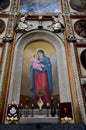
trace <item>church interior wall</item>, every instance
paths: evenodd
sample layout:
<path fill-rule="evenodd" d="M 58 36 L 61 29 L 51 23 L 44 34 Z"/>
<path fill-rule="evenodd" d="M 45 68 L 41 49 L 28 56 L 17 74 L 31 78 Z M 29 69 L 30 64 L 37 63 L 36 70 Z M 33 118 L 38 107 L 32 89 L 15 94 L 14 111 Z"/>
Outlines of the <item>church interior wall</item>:
<path fill-rule="evenodd" d="M 57 61 L 57 72 L 60 97 L 60 102 L 71 102 L 72 106 L 74 122 L 79 123 L 81 122 L 86 123 L 86 118 L 85 120 L 86 112 L 86 69 L 84 68 L 80 58 L 81 54 L 85 49 L 86 51 L 86 30 L 84 27 L 86 23 L 86 17 L 85 10 L 83 7 L 83 11 L 80 11 L 78 7 L 77 8 L 76 0 L 75 1 L 75 6 L 72 8 L 70 4 L 71 0 L 61 0 L 61 13 L 53 13 L 49 14 L 45 13 L 46 14 L 34 13 L 23 13 L 19 12 L 19 4 L 20 0 L 10 0 L 9 6 L 6 9 L 0 10 L 0 19 L 4 21 L 5 23 L 5 29 L 0 34 L 0 44 L 4 46 L 4 47 L 0 49 L 3 49 L 3 54 L 1 55 L 0 70 L 0 113 L 1 117 L 0 122 L 4 122 L 6 114 L 8 104 L 12 104 L 12 101 L 16 101 L 19 105 L 20 99 L 21 84 L 22 70 L 23 62 L 24 48 L 32 42 L 41 40 L 49 42 L 55 48 Z M 78 20 L 83 21 L 84 19 L 83 26 L 81 32 L 75 31 L 75 27 L 74 26 Z M 56 26 L 57 15 L 60 16 L 59 21 L 61 21 L 64 27 L 61 27 L 59 31 L 55 28 Z M 82 5 L 80 8 L 82 10 L 82 6 L 84 7 L 82 3 Z M 85 57 L 83 56 L 85 61 L 86 61 Z"/>

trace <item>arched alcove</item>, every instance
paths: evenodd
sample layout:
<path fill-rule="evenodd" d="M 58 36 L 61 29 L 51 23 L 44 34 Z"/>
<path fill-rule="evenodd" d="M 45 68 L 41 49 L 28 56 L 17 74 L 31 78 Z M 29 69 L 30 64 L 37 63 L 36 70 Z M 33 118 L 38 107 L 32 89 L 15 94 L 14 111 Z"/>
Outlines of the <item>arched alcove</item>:
<path fill-rule="evenodd" d="M 58 75 L 57 59 L 56 56 L 56 50 L 55 48 L 50 42 L 42 40 L 38 40 L 36 41 L 37 40 L 33 41 L 27 45 L 24 49 L 23 56 L 22 74 L 21 86 L 20 101 L 20 105 L 21 103 L 24 107 L 26 103 L 26 99 L 28 98 L 29 102 L 29 108 L 33 102 L 33 97 L 31 96 L 30 85 L 31 82 L 30 81 L 31 75 L 30 70 L 31 64 L 32 66 L 32 61 L 35 54 L 37 57 L 37 51 L 41 49 L 42 50 L 44 51 L 45 55 L 45 56 L 49 58 L 52 66 L 52 73 L 53 89 L 53 96 L 55 100 L 56 98 L 55 103 L 56 105 L 59 101 L 59 90 Z"/>
<path fill-rule="evenodd" d="M 23 61 L 24 51 L 25 47 L 36 41 L 42 41 L 49 42 L 47 43 L 54 47 L 55 49 L 55 53 L 57 68 L 56 72 L 58 73 L 57 76 L 58 80 L 58 84 L 57 82 L 59 88 L 60 102 L 66 102 L 64 101 L 70 102 L 71 100 L 70 88 L 68 75 L 67 64 L 66 58 L 65 47 L 63 42 L 59 36 L 54 34 L 51 32 L 44 30 L 35 30 L 28 32 L 22 35 L 18 40 L 15 46 L 15 49 L 13 61 L 12 73 L 11 77 L 10 88 L 9 92 L 8 103 L 13 103 L 11 102 L 15 100 L 18 104 L 20 100 L 21 85 L 22 75 Z M 47 44 L 46 42 L 46 46 L 47 48 Z"/>

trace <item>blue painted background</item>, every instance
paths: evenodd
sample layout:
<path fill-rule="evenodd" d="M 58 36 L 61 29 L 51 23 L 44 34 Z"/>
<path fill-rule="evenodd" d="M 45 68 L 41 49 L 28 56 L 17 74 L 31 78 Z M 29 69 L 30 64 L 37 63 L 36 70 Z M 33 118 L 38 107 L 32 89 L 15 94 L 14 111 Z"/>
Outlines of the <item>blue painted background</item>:
<path fill-rule="evenodd" d="M 60 12 L 60 4 L 59 0 L 21 0 L 20 3 L 20 12 Z"/>

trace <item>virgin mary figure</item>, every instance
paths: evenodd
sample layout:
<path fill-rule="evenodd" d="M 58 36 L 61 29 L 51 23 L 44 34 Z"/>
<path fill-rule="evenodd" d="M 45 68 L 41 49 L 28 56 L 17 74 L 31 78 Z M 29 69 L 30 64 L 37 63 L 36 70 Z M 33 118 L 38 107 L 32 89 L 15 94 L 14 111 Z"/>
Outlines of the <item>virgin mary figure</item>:
<path fill-rule="evenodd" d="M 33 65 L 30 66 L 30 91 L 32 95 L 36 100 L 37 101 L 41 100 L 39 99 L 41 98 L 45 105 L 49 105 L 51 101 L 51 97 L 53 93 L 53 89 L 52 74 L 52 65 L 49 57 L 46 56 L 43 50 L 38 50 L 37 53 L 37 61 L 39 61 L 38 63 L 40 66 L 40 68 L 33 67 Z"/>

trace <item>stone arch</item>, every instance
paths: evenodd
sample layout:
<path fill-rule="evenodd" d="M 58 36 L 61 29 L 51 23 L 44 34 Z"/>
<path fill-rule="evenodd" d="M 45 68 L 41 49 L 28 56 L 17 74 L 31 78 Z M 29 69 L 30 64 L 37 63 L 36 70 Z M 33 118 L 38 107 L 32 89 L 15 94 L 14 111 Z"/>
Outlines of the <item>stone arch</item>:
<path fill-rule="evenodd" d="M 11 77 L 10 88 L 8 100 L 8 103 L 13 103 L 11 102 L 15 100 L 18 104 L 20 100 L 21 83 L 22 68 L 23 58 L 23 53 L 24 49 L 27 45 L 33 41 L 38 40 L 42 40 L 47 41 L 55 47 L 56 51 L 57 62 L 58 70 L 59 89 L 60 98 L 60 102 L 66 102 L 64 101 L 70 102 L 71 100 L 70 88 L 68 75 L 67 64 L 66 58 L 65 47 L 63 42 L 59 36 L 49 31 L 43 30 L 35 30 L 28 32 L 22 35 L 17 41 L 15 47 L 14 57 L 13 62 L 12 73 Z"/>

